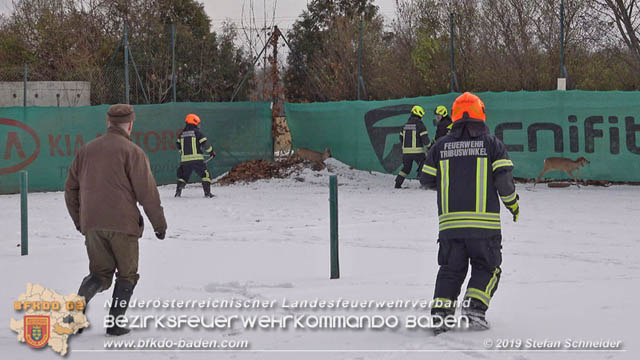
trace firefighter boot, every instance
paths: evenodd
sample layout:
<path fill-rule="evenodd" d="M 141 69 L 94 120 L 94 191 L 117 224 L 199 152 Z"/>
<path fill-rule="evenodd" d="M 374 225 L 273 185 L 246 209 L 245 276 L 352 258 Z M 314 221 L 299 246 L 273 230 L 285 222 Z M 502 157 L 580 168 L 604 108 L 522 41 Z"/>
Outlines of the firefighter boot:
<path fill-rule="evenodd" d="M 109 314 L 114 323 L 106 329 L 107 335 L 117 336 L 124 335 L 130 332 L 130 329 L 123 327 L 117 326 L 117 320 L 123 318 L 128 307 L 135 285 L 128 281 L 118 279 L 115 284 L 112 298 L 112 302 Z"/>
<path fill-rule="evenodd" d="M 405 179 L 405 177 L 398 175 L 396 178 L 395 183 L 395 187 L 396 189 L 400 189 Z"/>
<path fill-rule="evenodd" d="M 102 286 L 102 282 L 98 276 L 90 274 L 84 278 L 78 291 L 78 296 L 84 296 L 85 300 L 85 304 L 83 309 L 83 313 L 86 313 L 86 309 L 87 305 L 92 298 L 101 290 Z M 80 328 L 78 331 L 79 334 L 83 332 L 84 328 Z"/>
<path fill-rule="evenodd" d="M 211 183 L 209 182 L 202 182 L 202 186 L 204 191 L 204 197 L 207 198 L 213 198 L 214 196 L 211 192 Z"/>
<path fill-rule="evenodd" d="M 469 306 L 462 307 L 462 315 L 467 317 L 469 321 L 469 329 L 479 331 L 484 330 L 488 330 L 490 327 L 485 317 L 487 306 L 480 301 L 474 298 L 470 298 Z"/>
<path fill-rule="evenodd" d="M 452 329 L 444 323 L 448 316 L 454 316 L 454 310 L 447 308 L 432 308 L 431 312 L 433 324 L 432 330 L 435 336 L 436 336 Z"/>
<path fill-rule="evenodd" d="M 176 190 L 174 197 L 181 197 L 181 193 L 185 186 L 185 183 L 184 183 L 180 181 L 177 183 Z"/>

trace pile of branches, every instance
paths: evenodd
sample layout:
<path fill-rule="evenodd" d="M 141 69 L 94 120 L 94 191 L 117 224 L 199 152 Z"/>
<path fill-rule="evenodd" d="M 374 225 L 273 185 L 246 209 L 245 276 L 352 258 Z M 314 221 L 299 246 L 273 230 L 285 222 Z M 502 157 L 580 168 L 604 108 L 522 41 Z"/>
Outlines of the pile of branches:
<path fill-rule="evenodd" d="M 295 157 L 291 157 L 278 161 L 272 162 L 264 160 L 255 160 L 241 163 L 234 167 L 225 175 L 216 182 L 220 185 L 228 185 L 240 182 L 252 182 L 263 179 L 282 178 L 287 178 L 293 173 L 301 169 L 301 160 Z"/>

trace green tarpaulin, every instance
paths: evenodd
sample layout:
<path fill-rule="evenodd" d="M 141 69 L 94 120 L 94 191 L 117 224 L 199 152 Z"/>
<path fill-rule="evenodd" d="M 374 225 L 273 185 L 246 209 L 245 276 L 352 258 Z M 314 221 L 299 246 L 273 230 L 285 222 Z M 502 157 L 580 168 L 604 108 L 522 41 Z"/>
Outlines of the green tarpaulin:
<path fill-rule="evenodd" d="M 149 156 L 152 169 L 158 184 L 175 183 L 177 166 L 180 158 L 175 146 L 176 133 L 183 128 L 185 115 L 196 112 L 202 120 L 201 128 L 213 145 L 218 157 L 207 164 L 214 177 L 221 174 L 240 162 L 253 159 L 272 159 L 271 114 L 269 102 L 236 102 L 232 103 L 177 103 L 134 106 L 136 117 L 131 139 L 142 147 Z M 109 105 L 97 106 L 72 108 L 42 107 L 23 107 L 0 108 L 0 193 L 14 193 L 19 191 L 19 170 L 29 171 L 29 191 L 55 191 L 63 189 L 68 168 L 79 147 L 103 133 L 106 127 L 106 113 Z"/>
<path fill-rule="evenodd" d="M 575 159 L 582 155 L 592 162 L 581 170 L 581 178 L 620 181 L 640 181 L 640 92 L 602 92 L 570 91 L 477 93 L 486 105 L 487 124 L 493 134 L 503 140 L 515 165 L 514 176 L 530 178 L 538 177 L 546 157 L 564 157 Z M 401 168 L 401 149 L 398 137 L 401 126 L 407 121 L 412 105 L 421 105 L 427 112 L 423 119 L 431 138 L 435 135 L 435 129 L 433 110 L 437 105 L 445 105 L 450 112 L 452 103 L 459 94 L 448 94 L 435 96 L 381 101 L 354 101 L 302 104 L 286 103 L 287 119 L 295 148 L 308 148 L 321 151 L 330 146 L 333 157 L 359 169 L 395 173 Z M 552 171 L 544 177 L 565 178 L 564 174 Z"/>

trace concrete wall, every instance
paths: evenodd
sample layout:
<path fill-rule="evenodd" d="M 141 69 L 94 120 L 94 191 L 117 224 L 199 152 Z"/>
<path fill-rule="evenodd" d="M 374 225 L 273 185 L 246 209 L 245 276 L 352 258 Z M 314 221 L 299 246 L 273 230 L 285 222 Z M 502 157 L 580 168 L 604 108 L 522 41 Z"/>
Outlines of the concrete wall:
<path fill-rule="evenodd" d="M 90 106 L 90 83 L 82 81 L 29 81 L 27 84 L 27 106 L 59 106 L 61 107 Z M 23 82 L 0 82 L 0 107 L 23 106 Z"/>

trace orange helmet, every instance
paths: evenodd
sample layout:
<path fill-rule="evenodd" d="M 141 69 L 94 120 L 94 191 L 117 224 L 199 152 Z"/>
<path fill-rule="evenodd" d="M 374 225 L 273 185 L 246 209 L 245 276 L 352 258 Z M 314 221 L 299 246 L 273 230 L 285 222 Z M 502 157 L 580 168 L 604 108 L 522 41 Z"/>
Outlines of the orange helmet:
<path fill-rule="evenodd" d="M 479 120 L 486 121 L 485 108 L 484 104 L 479 97 L 469 92 L 465 92 L 457 98 L 454 102 L 452 106 L 452 114 L 451 118 L 454 122 L 463 118 L 465 114 L 467 118 Z"/>
<path fill-rule="evenodd" d="M 198 126 L 200 123 L 200 118 L 195 114 L 188 114 L 185 119 L 185 122 L 189 124 L 192 124 Z"/>

